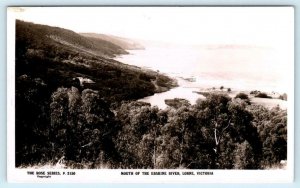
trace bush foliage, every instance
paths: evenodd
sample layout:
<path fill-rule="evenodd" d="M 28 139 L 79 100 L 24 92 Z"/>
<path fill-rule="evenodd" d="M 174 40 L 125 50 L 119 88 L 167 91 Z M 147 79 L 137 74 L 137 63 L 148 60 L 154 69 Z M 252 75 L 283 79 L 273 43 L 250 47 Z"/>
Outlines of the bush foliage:
<path fill-rule="evenodd" d="M 49 112 L 39 116 L 33 123 L 44 126 L 36 127 L 32 131 L 28 130 L 28 123 L 16 130 L 18 135 L 17 160 L 17 165 L 31 164 L 50 161 L 54 164 L 62 157 L 75 168 L 81 168 L 73 164 L 89 164 L 87 168 L 97 168 L 105 166 L 107 168 L 147 168 L 151 169 L 158 168 L 169 169 L 180 168 L 203 169 L 263 169 L 278 163 L 282 160 L 286 160 L 287 154 L 287 126 L 286 111 L 276 108 L 269 110 L 261 106 L 250 105 L 241 100 L 234 100 L 223 94 L 209 94 L 205 100 L 198 100 L 195 105 L 186 104 L 161 110 L 156 107 L 151 107 L 148 103 L 140 102 L 124 102 L 112 112 L 108 103 L 102 100 L 99 92 L 89 89 L 81 91 L 74 87 L 69 88 L 58 88 L 51 96 L 51 101 L 47 104 Z M 26 134 L 20 133 L 26 129 Z M 37 110 L 42 109 L 37 106 Z"/>

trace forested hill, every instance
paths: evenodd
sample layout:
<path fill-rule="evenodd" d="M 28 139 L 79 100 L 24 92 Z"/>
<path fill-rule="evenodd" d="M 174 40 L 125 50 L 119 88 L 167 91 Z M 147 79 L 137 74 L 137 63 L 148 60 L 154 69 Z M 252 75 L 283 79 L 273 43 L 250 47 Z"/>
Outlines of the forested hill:
<path fill-rule="evenodd" d="M 135 41 L 131 39 L 109 35 L 100 34 L 96 33 L 79 33 L 82 35 L 89 38 L 94 39 L 98 39 L 108 41 L 123 48 L 124 49 L 129 50 L 133 50 L 144 49 L 144 47 L 142 45 Z"/>
<path fill-rule="evenodd" d="M 110 58 L 116 55 L 127 53 L 123 48 L 105 40 L 85 37 L 70 30 L 54 27 L 26 22 L 18 20 L 16 22 L 16 70 L 17 92 L 23 90 L 22 86 L 26 87 L 26 85 L 17 83 L 25 81 L 21 79 L 26 77 L 27 81 L 33 79 L 39 79 L 47 86 L 48 96 L 59 87 L 69 87 L 74 86 L 83 89 L 88 88 L 99 91 L 101 96 L 111 102 L 136 99 L 151 95 L 158 91 L 153 83 L 160 83 L 159 80 L 165 80 L 164 84 L 172 81 L 168 77 L 152 72 L 146 72 L 138 68 L 120 63 Z M 74 83 L 79 79 L 80 83 Z"/>
<path fill-rule="evenodd" d="M 24 42 L 28 45 L 32 47 L 43 48 L 43 45 L 47 45 L 45 47 L 49 45 L 62 44 L 69 47 L 79 51 L 83 51 L 91 53 L 95 55 L 105 56 L 112 57 L 117 54 L 126 54 L 127 52 L 119 46 L 107 41 L 107 40 L 96 39 L 91 40 L 91 39 L 78 34 L 70 30 L 65 29 L 56 27 L 52 27 L 44 25 L 30 23 L 17 20 L 16 26 L 17 34 L 21 33 L 23 35 L 18 35 L 17 39 L 21 42 Z"/>
<path fill-rule="evenodd" d="M 69 155 L 83 159 L 78 155 L 71 154 L 89 146 L 87 139 L 92 139 L 91 132 L 98 132 L 102 135 L 98 137 L 105 140 L 103 145 L 97 144 L 97 147 L 111 148 L 112 142 L 112 136 L 115 130 L 114 114 L 110 109 L 116 109 L 125 101 L 131 101 L 152 95 L 156 92 L 173 87 L 173 80 L 168 77 L 152 71 L 143 70 L 137 67 L 126 65 L 112 59 L 113 56 L 127 52 L 119 46 L 100 39 L 90 39 L 69 30 L 16 20 L 15 49 L 15 104 L 16 166 L 38 162 L 57 161 L 57 157 Z M 74 147 L 80 139 L 82 145 Z M 72 146 L 69 151 L 66 146 Z M 99 127 L 108 127 L 105 130 Z"/>

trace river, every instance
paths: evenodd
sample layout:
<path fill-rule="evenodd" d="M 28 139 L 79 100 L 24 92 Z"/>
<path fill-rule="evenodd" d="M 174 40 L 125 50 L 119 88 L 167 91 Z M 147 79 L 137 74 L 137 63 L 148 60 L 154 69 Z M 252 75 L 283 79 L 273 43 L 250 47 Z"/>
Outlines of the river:
<path fill-rule="evenodd" d="M 275 91 L 282 92 L 284 84 L 284 65 L 280 62 L 281 60 L 275 50 L 260 47 L 246 46 L 223 45 L 189 46 L 175 46 L 149 45 L 143 50 L 128 50 L 130 54 L 116 57 L 115 59 L 126 64 L 138 66 L 144 68 L 155 70 L 177 79 L 179 86 L 163 93 L 158 93 L 148 97 L 141 99 L 141 101 L 148 102 L 161 108 L 166 108 L 165 99 L 182 98 L 189 100 L 191 104 L 194 104 L 198 98 L 204 98 L 193 91 L 207 90 L 213 87 L 219 89 L 222 85 L 225 89 L 230 88 L 235 94 L 235 91 L 245 91 L 258 90 L 270 92 Z M 272 71 L 269 70 L 272 66 Z"/>

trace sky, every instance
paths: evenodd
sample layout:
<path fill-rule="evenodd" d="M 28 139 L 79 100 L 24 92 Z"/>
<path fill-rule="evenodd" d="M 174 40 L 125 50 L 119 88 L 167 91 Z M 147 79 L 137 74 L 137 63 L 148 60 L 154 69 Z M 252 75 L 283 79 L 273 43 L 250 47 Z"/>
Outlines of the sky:
<path fill-rule="evenodd" d="M 27 7 L 20 11 L 16 14 L 17 18 L 27 21 L 70 29 L 76 32 L 90 32 L 108 34 L 130 38 L 171 42 L 182 44 L 195 44 L 199 45 L 206 44 L 236 44 L 266 46 L 274 48 L 283 48 L 290 47 L 293 40 L 293 7 L 171 7 L 84 7 Z"/>

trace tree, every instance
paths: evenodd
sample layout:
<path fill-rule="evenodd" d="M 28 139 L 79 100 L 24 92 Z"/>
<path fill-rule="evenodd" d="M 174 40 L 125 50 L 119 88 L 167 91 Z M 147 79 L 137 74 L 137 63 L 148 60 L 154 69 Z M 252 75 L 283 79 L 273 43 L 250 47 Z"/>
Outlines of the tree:
<path fill-rule="evenodd" d="M 39 162 L 44 162 L 49 160 L 52 156 L 52 150 L 47 148 L 51 147 L 50 146 L 49 137 L 49 126 L 50 122 L 49 115 L 49 101 L 48 86 L 42 79 L 38 78 L 34 78 L 25 74 L 16 78 L 15 104 L 15 129 L 16 143 L 15 147 L 16 153 L 16 166 L 31 164 Z"/>
<path fill-rule="evenodd" d="M 120 123 L 120 129 L 117 136 L 115 140 L 115 144 L 122 160 L 122 165 L 131 168 L 154 168 L 155 164 L 156 152 L 156 138 L 159 134 L 160 118 L 157 114 L 159 109 L 156 107 L 152 108 L 149 103 L 137 102 L 132 102 L 130 103 L 123 103 L 117 111 L 117 117 Z"/>
<path fill-rule="evenodd" d="M 223 152 L 221 147 L 222 143 L 226 140 L 225 138 L 229 136 L 231 141 L 234 143 L 240 143 L 246 140 L 252 145 L 250 146 L 256 145 L 257 149 L 255 151 L 257 154 L 257 158 L 259 155 L 260 145 L 261 144 L 257 143 L 258 137 L 256 129 L 251 122 L 253 118 L 251 114 L 246 109 L 247 104 L 242 101 L 232 101 L 228 96 L 221 94 L 210 94 L 206 100 L 198 100 L 195 106 L 197 112 L 198 124 L 203 127 L 203 131 L 205 131 L 207 136 L 205 138 L 208 145 L 213 147 L 207 153 L 211 156 L 212 162 L 211 168 L 220 168 L 222 163 L 221 153 Z"/>
<path fill-rule="evenodd" d="M 150 106 L 147 110 L 147 108 L 142 108 L 140 113 L 138 117 L 140 123 L 144 124 L 146 129 L 144 135 L 143 133 L 142 138 L 140 142 L 137 147 L 138 149 L 138 158 L 141 164 L 144 168 L 156 168 L 157 149 L 158 145 L 158 138 L 160 134 L 160 129 L 163 125 L 164 123 L 164 119 L 159 116 L 161 115 L 157 107 L 154 107 L 150 108 Z"/>
<path fill-rule="evenodd" d="M 194 108 L 191 106 L 183 106 L 177 109 L 169 109 L 168 116 L 168 121 L 161 129 L 161 135 L 159 139 L 160 141 L 158 152 L 158 166 L 161 168 L 190 168 L 194 169 L 205 168 L 209 167 L 210 161 L 209 157 L 206 153 L 206 149 L 207 147 L 201 127 L 197 124 L 197 120 L 195 114 Z"/>
<path fill-rule="evenodd" d="M 182 168 L 187 165 L 185 164 L 186 156 L 186 152 L 187 146 L 186 139 L 188 132 L 188 125 L 192 123 L 190 119 L 191 118 L 190 113 L 188 108 L 183 106 L 184 107 L 182 107 L 175 111 L 174 115 L 170 116 L 169 119 L 168 123 L 162 128 L 162 138 L 163 142 L 165 142 L 160 148 L 160 156 L 166 159 L 159 165 L 161 165 L 168 168 Z"/>
<path fill-rule="evenodd" d="M 237 169 L 257 169 L 257 165 L 256 164 L 257 162 L 252 148 L 250 144 L 245 140 L 244 142 L 236 144 L 236 148 L 234 152 L 235 159 L 234 164 L 234 168 Z"/>
<path fill-rule="evenodd" d="M 50 110 L 51 127 L 52 139 L 53 145 L 55 145 L 55 149 L 57 152 L 56 160 L 64 155 L 68 159 L 75 159 L 77 149 L 80 147 L 78 141 L 80 140 L 77 134 L 80 128 L 78 127 L 80 114 L 80 107 L 81 99 L 80 94 L 77 88 L 73 87 L 71 89 L 65 88 L 58 88 L 56 92 L 53 93 L 51 97 Z"/>
<path fill-rule="evenodd" d="M 264 168 L 279 164 L 281 160 L 287 160 L 287 111 L 283 110 L 278 107 L 272 108 L 270 110 L 260 105 L 252 105 L 248 107 L 248 108 L 254 116 L 254 123 L 257 128 L 260 139 L 262 143 L 262 155 L 261 166 Z"/>
<path fill-rule="evenodd" d="M 85 160 L 92 162 L 95 162 L 99 156 L 100 152 L 108 153 L 113 150 L 111 136 L 114 129 L 114 114 L 109 110 L 108 106 L 100 97 L 97 91 L 95 91 L 88 89 L 84 90 L 81 94 L 77 88 L 74 87 L 70 88 L 58 88 L 56 92 L 53 93 L 51 97 L 52 101 L 50 105 L 50 112 L 53 141 L 59 153 L 58 157 L 65 156 L 66 160 L 72 160 L 78 162 Z"/>

